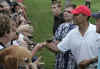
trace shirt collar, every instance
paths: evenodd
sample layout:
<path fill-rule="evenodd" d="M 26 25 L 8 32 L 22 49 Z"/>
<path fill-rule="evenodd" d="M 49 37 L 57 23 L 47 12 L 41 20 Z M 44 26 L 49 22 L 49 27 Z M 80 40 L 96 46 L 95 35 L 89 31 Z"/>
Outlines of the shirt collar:
<path fill-rule="evenodd" d="M 87 31 L 88 32 L 94 30 L 96 31 L 96 26 L 90 23 L 89 24 Z"/>
<path fill-rule="evenodd" d="M 4 50 L 2 49 L 6 48 L 4 44 L 0 43 L 0 50 Z"/>

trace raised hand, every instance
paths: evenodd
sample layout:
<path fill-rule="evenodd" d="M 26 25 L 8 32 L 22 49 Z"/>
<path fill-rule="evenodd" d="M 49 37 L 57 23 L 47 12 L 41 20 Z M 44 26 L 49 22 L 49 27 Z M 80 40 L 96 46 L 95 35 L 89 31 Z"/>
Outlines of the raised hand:
<path fill-rule="evenodd" d="M 44 45 L 48 44 L 45 42 L 41 42 L 43 43 L 38 43 L 32 51 L 32 55 L 34 56 L 37 51 L 42 48 L 46 46 Z"/>
<path fill-rule="evenodd" d="M 46 42 L 41 42 L 43 43 L 39 43 L 36 45 L 38 49 L 45 47 L 47 44 Z"/>

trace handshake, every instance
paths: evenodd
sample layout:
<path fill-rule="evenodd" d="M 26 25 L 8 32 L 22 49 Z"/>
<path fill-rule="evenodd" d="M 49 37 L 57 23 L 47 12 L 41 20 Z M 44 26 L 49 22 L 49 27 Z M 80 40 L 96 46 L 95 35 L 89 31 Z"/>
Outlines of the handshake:
<path fill-rule="evenodd" d="M 45 40 L 47 41 L 36 44 L 35 48 L 36 46 L 38 49 L 43 48 L 47 46 L 51 46 L 49 45 L 54 44 L 54 41 L 52 40 Z"/>
<path fill-rule="evenodd" d="M 55 53 L 59 52 L 59 50 L 57 46 L 57 45 L 59 42 L 60 41 L 47 40 L 44 42 L 36 44 L 33 50 L 32 51 L 32 55 L 34 56 L 36 52 L 42 48 L 46 47 L 47 48 L 51 51 Z"/>
<path fill-rule="evenodd" d="M 60 42 L 58 41 L 48 40 L 44 41 L 46 42 L 38 43 L 32 51 L 33 54 L 37 52 L 36 51 L 40 50 L 40 49 L 45 47 L 54 52 L 57 52 L 58 51 L 57 44 Z"/>

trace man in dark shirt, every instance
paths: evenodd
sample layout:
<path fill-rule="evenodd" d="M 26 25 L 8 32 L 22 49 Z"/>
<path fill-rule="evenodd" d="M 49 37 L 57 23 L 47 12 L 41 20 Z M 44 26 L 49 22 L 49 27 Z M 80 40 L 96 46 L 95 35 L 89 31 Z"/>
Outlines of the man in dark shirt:
<path fill-rule="evenodd" d="M 56 31 L 60 24 L 64 23 L 64 20 L 62 12 L 61 14 L 57 15 L 59 16 L 54 16 L 54 22 L 53 29 L 53 33 L 54 35 Z"/>
<path fill-rule="evenodd" d="M 54 20 L 53 29 L 53 34 L 54 36 L 55 32 L 59 26 L 60 24 L 64 22 L 63 14 L 61 8 L 62 10 L 61 2 L 54 2 L 53 4 L 52 2 L 51 9 L 54 16 Z"/>

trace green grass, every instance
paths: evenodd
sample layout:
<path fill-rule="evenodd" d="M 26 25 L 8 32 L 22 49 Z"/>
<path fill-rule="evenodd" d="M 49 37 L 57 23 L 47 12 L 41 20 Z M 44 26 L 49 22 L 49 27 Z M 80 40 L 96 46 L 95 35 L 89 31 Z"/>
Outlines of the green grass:
<path fill-rule="evenodd" d="M 35 32 L 34 30 L 33 37 L 34 35 L 34 40 L 37 42 L 41 42 L 46 40 L 47 39 L 51 38 L 52 36 L 52 32 L 53 18 L 50 8 L 50 2 L 51 4 L 50 0 L 25 0 L 24 3 L 26 6 L 27 10 L 27 14 L 29 18 L 32 22 L 32 26 L 34 26 Z M 54 54 L 46 49 L 44 49 L 38 53 L 38 55 L 42 55 L 43 56 L 43 60 L 45 63 L 45 67 L 44 65 L 45 69 L 54 69 L 55 58 L 55 54 Z M 92 10 L 91 8 L 92 12 L 96 12 L 95 11 L 100 9 L 99 4 L 100 4 L 100 0 L 92 0 Z M 84 0 L 72 0 L 72 2 L 78 5 L 80 4 L 84 4 Z M 93 22 L 94 22 L 94 20 L 90 20 Z M 63 4 L 64 2 L 64 0 L 63 0 Z"/>

